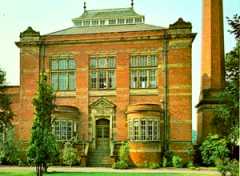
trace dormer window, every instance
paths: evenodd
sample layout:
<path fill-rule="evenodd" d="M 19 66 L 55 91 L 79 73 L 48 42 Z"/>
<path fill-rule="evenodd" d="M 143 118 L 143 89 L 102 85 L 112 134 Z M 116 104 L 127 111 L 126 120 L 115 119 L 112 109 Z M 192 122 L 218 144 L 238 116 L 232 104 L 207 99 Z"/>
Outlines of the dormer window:
<path fill-rule="evenodd" d="M 82 26 L 82 21 L 79 21 L 79 26 Z"/>
<path fill-rule="evenodd" d="M 124 24 L 125 20 L 126 19 L 118 19 L 118 24 Z"/>
<path fill-rule="evenodd" d="M 135 23 L 142 23 L 142 18 L 135 18 Z"/>
<path fill-rule="evenodd" d="M 100 20 L 100 25 L 105 25 L 105 20 Z"/>
<path fill-rule="evenodd" d="M 113 19 L 109 20 L 109 25 L 117 24 L 116 23 L 116 19 Z"/>
<path fill-rule="evenodd" d="M 87 20 L 83 22 L 83 25 L 86 26 L 90 26 L 90 22 L 91 21 Z"/>
<path fill-rule="evenodd" d="M 132 24 L 133 22 L 133 18 L 130 18 L 126 19 L 126 24 Z"/>
<path fill-rule="evenodd" d="M 93 26 L 97 26 L 99 22 L 98 20 L 93 20 L 92 23 Z"/>

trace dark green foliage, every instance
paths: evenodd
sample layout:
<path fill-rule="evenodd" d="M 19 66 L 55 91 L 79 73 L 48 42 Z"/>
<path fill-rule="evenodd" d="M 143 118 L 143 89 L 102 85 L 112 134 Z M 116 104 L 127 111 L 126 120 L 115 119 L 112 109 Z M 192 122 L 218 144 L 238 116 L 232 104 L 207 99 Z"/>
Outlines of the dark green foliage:
<path fill-rule="evenodd" d="M 223 176 L 227 175 L 228 173 L 232 176 L 239 176 L 239 162 L 236 160 L 231 160 L 228 158 L 224 158 L 226 159 L 220 160 L 220 159 L 215 162 L 215 163 L 217 167 L 217 168 L 222 175 Z"/>
<path fill-rule="evenodd" d="M 182 159 L 180 156 L 176 155 L 175 154 L 172 158 L 172 163 L 173 167 L 180 168 L 184 167 L 183 166 Z"/>
<path fill-rule="evenodd" d="M 12 118 L 13 120 L 13 115 L 14 115 L 10 107 L 11 103 L 11 99 L 9 95 L 7 95 L 5 91 L 6 91 L 5 78 L 5 72 L 3 72 L 0 68 L 0 125 L 5 125 L 3 126 L 8 127 L 12 126 L 11 123 Z"/>
<path fill-rule="evenodd" d="M 143 166 L 145 168 L 155 169 L 160 168 L 160 164 L 159 163 L 151 162 L 145 162 Z"/>
<path fill-rule="evenodd" d="M 129 161 L 129 148 L 128 143 L 125 143 L 120 147 L 119 152 L 119 157 L 121 161 L 125 161 L 127 164 Z"/>
<path fill-rule="evenodd" d="M 206 165 L 214 165 L 215 161 L 221 159 L 221 160 L 229 156 L 229 150 L 227 147 L 227 140 L 223 138 L 221 138 L 217 135 L 211 135 L 207 137 L 202 144 L 200 148 L 203 161 Z"/>
<path fill-rule="evenodd" d="M 122 160 L 121 160 L 117 162 L 115 162 L 112 166 L 112 168 L 117 169 L 125 169 L 129 168 L 129 166 L 127 162 Z"/>
<path fill-rule="evenodd" d="M 0 144 L 0 163 L 7 164 L 13 164 L 17 165 L 20 160 L 21 148 L 21 142 L 17 140 L 16 140 L 13 127 L 7 130 L 6 135 L 6 140 L 5 140 L 1 143 Z"/>
<path fill-rule="evenodd" d="M 227 17 L 228 23 L 231 27 L 232 29 L 233 30 L 229 30 L 229 32 L 234 34 L 236 39 L 240 40 L 240 16 L 237 14 L 236 13 L 233 17 L 233 19 L 231 19 Z"/>
<path fill-rule="evenodd" d="M 70 142 L 66 142 L 64 145 L 63 154 L 63 160 L 64 164 L 71 166 L 77 163 L 77 149 L 74 148 Z"/>
<path fill-rule="evenodd" d="M 129 148 L 128 143 L 123 143 L 120 148 L 119 151 L 119 157 L 120 161 L 117 161 L 117 162 L 113 164 L 112 168 L 117 169 L 124 169 L 129 168 L 130 163 L 129 160 Z"/>
<path fill-rule="evenodd" d="M 169 151 L 167 151 L 166 153 L 165 151 L 162 161 L 162 166 L 165 167 L 172 167 L 172 162 L 173 152 Z"/>
<path fill-rule="evenodd" d="M 162 159 L 162 167 L 167 167 L 168 165 L 167 166 L 168 163 L 167 158 L 164 156 Z"/>
<path fill-rule="evenodd" d="M 35 108 L 35 116 L 32 129 L 32 134 L 30 142 L 30 145 L 28 149 L 28 156 L 29 160 L 33 162 L 36 166 L 37 168 L 37 172 L 40 176 L 43 169 L 46 171 L 47 167 L 47 163 L 52 162 L 54 158 L 55 160 L 57 153 L 58 155 L 58 150 L 57 143 L 56 143 L 54 135 L 52 133 L 52 122 L 53 124 L 52 116 L 55 106 L 54 102 L 55 98 L 52 88 L 48 85 L 46 75 L 42 74 L 40 77 L 40 80 L 38 84 L 38 88 L 36 96 L 33 100 L 33 104 Z"/>

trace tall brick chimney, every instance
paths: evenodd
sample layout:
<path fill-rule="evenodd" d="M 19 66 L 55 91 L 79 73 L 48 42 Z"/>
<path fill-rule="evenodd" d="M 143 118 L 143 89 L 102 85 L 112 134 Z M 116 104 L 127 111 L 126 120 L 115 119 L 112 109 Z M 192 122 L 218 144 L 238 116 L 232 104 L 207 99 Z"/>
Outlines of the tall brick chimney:
<path fill-rule="evenodd" d="M 199 104 L 197 105 L 198 111 L 198 141 L 201 142 L 210 132 L 214 132 L 216 130 L 211 125 L 211 121 L 213 117 L 213 108 L 217 106 L 219 103 L 217 96 L 220 90 L 224 88 L 224 47 L 223 24 L 223 4 L 222 0 L 203 0 L 203 16 L 202 20 L 203 25 L 202 38 L 202 47 L 201 82 L 201 92 Z"/>

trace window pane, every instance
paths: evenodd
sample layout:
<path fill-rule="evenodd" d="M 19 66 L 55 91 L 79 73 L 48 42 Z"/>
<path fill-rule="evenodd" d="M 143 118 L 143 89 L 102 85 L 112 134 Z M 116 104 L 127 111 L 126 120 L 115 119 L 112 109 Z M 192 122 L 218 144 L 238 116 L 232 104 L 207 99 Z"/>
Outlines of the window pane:
<path fill-rule="evenodd" d="M 91 79 L 90 77 L 91 81 L 91 88 L 97 88 L 97 73 L 94 71 L 92 71 L 90 75 Z"/>
<path fill-rule="evenodd" d="M 153 131 L 152 126 L 152 121 L 147 121 L 147 134 L 148 140 L 152 140 L 152 135 Z"/>
<path fill-rule="evenodd" d="M 58 73 L 52 73 L 51 76 L 51 85 L 53 89 L 54 90 L 58 90 Z"/>
<path fill-rule="evenodd" d="M 58 68 L 58 60 L 51 60 L 51 70 L 57 70 Z"/>
<path fill-rule="evenodd" d="M 149 70 L 149 85 L 150 83 L 149 87 L 152 88 L 156 88 L 157 87 L 156 78 L 156 70 L 154 69 L 155 70 L 151 69 L 153 70 Z"/>
<path fill-rule="evenodd" d="M 104 71 L 100 71 L 97 73 L 99 73 L 98 77 L 99 75 L 99 88 L 103 89 L 107 87 L 107 85 L 106 72 Z"/>
<path fill-rule="evenodd" d="M 108 88 L 115 88 L 115 72 L 113 71 L 109 71 L 108 74 Z"/>
<path fill-rule="evenodd" d="M 109 57 L 108 60 L 108 68 L 114 68 L 115 66 L 115 58 L 113 57 Z"/>
<path fill-rule="evenodd" d="M 67 140 L 70 140 L 72 137 L 72 123 L 73 122 L 69 121 L 67 123 Z"/>
<path fill-rule="evenodd" d="M 141 140 L 146 140 L 146 122 L 147 121 L 143 120 L 141 122 Z"/>
<path fill-rule="evenodd" d="M 103 130 L 104 138 L 109 138 L 109 127 L 105 127 L 103 128 L 104 132 Z"/>
<path fill-rule="evenodd" d="M 76 89 L 75 82 L 76 82 L 75 79 L 76 81 L 75 72 L 70 72 L 69 75 L 69 90 L 75 90 Z"/>
<path fill-rule="evenodd" d="M 155 55 L 151 55 L 149 58 L 149 65 L 152 66 L 157 66 L 157 56 Z"/>
<path fill-rule="evenodd" d="M 158 130 L 159 130 L 158 126 L 158 122 L 156 121 L 152 122 L 154 123 L 153 126 L 154 124 L 153 129 L 153 140 L 158 140 Z"/>
<path fill-rule="evenodd" d="M 140 121 L 136 120 L 134 122 L 134 140 L 139 140 L 139 122 Z"/>
<path fill-rule="evenodd" d="M 60 130 L 60 122 L 59 121 L 55 121 L 54 128 L 54 135 L 55 133 L 56 140 L 60 140 L 61 139 Z"/>
<path fill-rule="evenodd" d="M 140 88 L 146 88 L 147 86 L 147 71 L 145 70 L 139 70 L 140 78 Z"/>
<path fill-rule="evenodd" d="M 68 77 L 67 73 L 59 73 L 59 90 L 67 90 L 68 86 L 67 88 L 68 82 Z"/>
<path fill-rule="evenodd" d="M 131 67 L 136 67 L 137 65 L 137 57 L 136 56 L 132 56 L 131 59 Z"/>
<path fill-rule="evenodd" d="M 106 68 L 107 67 L 106 58 L 99 58 L 98 61 L 98 68 Z"/>
<path fill-rule="evenodd" d="M 68 61 L 69 65 L 68 66 L 69 69 L 75 69 L 76 68 L 75 61 L 76 60 L 71 59 L 69 60 Z"/>
<path fill-rule="evenodd" d="M 147 66 L 147 56 L 140 56 L 139 62 L 139 66 Z"/>
<path fill-rule="evenodd" d="M 137 84 L 137 71 L 133 70 L 131 72 L 131 88 L 137 88 L 138 87 Z"/>
<path fill-rule="evenodd" d="M 96 68 L 97 66 L 97 62 L 96 58 L 91 58 L 90 61 L 90 67 L 92 68 Z"/>
<path fill-rule="evenodd" d="M 67 60 L 59 60 L 59 69 L 67 69 Z"/>

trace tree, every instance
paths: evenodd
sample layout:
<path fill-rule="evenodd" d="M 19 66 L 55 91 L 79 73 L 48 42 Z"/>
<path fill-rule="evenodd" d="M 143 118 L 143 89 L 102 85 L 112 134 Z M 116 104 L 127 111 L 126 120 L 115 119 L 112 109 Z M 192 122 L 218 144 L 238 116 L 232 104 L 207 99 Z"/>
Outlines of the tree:
<path fill-rule="evenodd" d="M 224 90 L 219 94 L 219 100 L 223 103 L 215 108 L 215 117 L 213 121 L 213 125 L 218 129 L 219 129 L 218 134 L 222 137 L 227 138 L 230 143 L 231 148 L 231 152 L 233 155 L 233 150 L 239 141 L 239 104 L 239 80 L 240 48 L 240 41 L 237 40 L 236 46 L 233 50 L 226 54 L 225 59 L 225 78 L 226 84 Z M 240 16 L 235 15 L 232 21 L 228 17 L 229 25 L 234 29 L 230 30 L 235 34 L 236 38 L 239 37 L 239 30 L 240 20 L 239 22 Z"/>
<path fill-rule="evenodd" d="M 56 157 L 57 153 L 58 153 L 57 146 L 54 136 L 52 133 L 52 126 L 53 120 L 52 116 L 55 106 L 54 102 L 55 98 L 52 88 L 48 85 L 47 81 L 47 77 L 45 74 L 41 74 L 40 79 L 38 84 L 38 88 L 37 93 L 33 100 L 33 104 L 35 107 L 34 120 L 32 128 L 32 134 L 30 142 L 30 145 L 28 149 L 28 158 L 32 161 L 33 161 L 36 166 L 37 176 L 42 176 L 43 169 L 46 173 L 47 169 L 47 163 L 51 161 L 52 161 L 52 159 Z"/>
<path fill-rule="evenodd" d="M 233 19 L 231 19 L 228 17 L 227 16 L 228 24 L 231 26 L 232 30 L 229 30 L 229 32 L 234 34 L 236 39 L 239 40 L 240 38 L 240 16 L 237 14 L 236 13 L 233 17 Z"/>
<path fill-rule="evenodd" d="M 11 106 L 11 101 L 10 96 L 6 94 L 5 76 L 5 72 L 0 69 L 0 127 L 3 126 L 8 127 L 12 126 L 11 121 L 13 118 L 14 114 L 11 109 L 10 104 Z"/>

